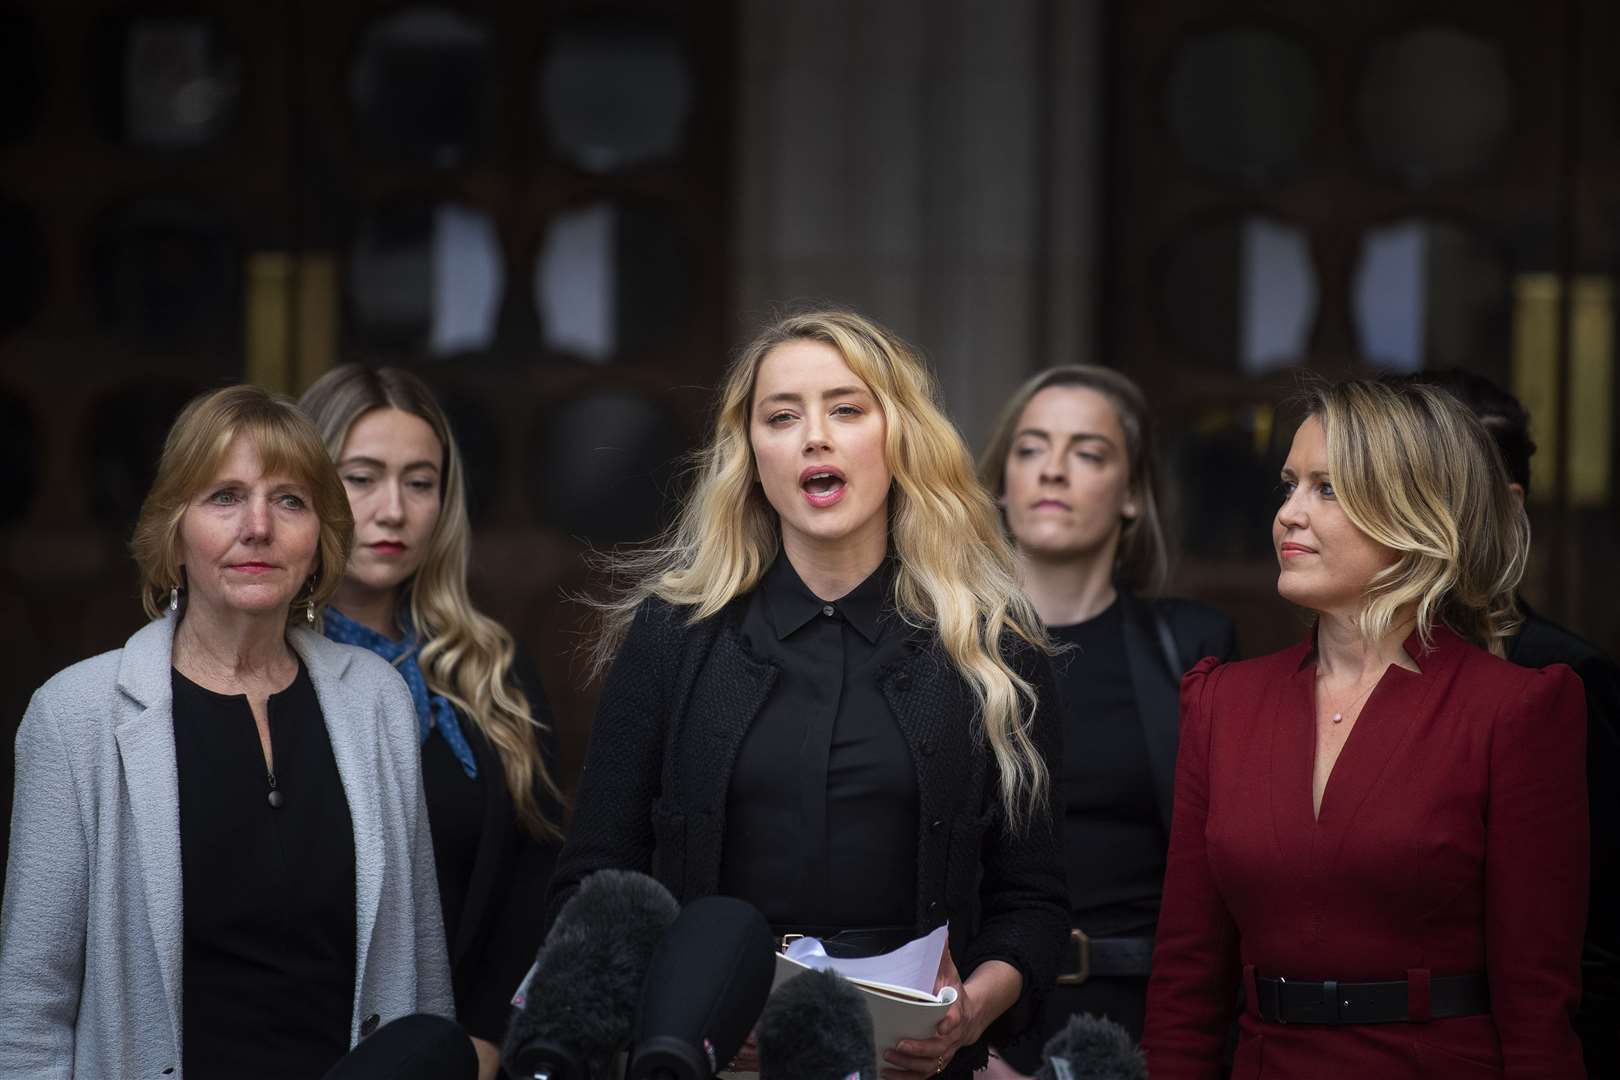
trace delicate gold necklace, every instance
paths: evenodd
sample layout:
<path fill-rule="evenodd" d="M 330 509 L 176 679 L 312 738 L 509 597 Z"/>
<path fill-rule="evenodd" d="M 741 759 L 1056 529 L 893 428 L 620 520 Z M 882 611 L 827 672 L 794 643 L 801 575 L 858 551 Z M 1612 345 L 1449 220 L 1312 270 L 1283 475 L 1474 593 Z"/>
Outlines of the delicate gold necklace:
<path fill-rule="evenodd" d="M 1373 680 L 1369 686 L 1361 693 L 1352 705 L 1351 709 L 1360 707 L 1370 695 L 1381 680 L 1381 673 L 1379 678 Z M 1331 720 L 1334 724 L 1341 724 L 1346 710 L 1342 709 L 1332 713 Z M 1318 676 L 1320 688 L 1323 677 L 1319 672 Z"/>

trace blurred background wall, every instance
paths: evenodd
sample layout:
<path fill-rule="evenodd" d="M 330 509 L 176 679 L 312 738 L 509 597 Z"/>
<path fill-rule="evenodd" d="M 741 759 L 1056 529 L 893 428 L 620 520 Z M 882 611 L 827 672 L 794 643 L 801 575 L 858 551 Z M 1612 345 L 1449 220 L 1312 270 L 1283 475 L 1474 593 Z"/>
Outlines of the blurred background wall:
<path fill-rule="evenodd" d="M 400 364 L 424 374 L 448 404 L 470 466 L 478 598 L 536 656 L 558 708 L 569 781 L 583 753 L 592 703 L 574 655 L 583 615 L 563 594 L 589 586 L 582 552 L 644 537 L 657 526 L 729 351 L 782 305 L 810 298 L 847 303 L 890 324 L 932 356 L 953 413 L 976 446 L 1005 394 L 1041 366 L 1074 361 L 1116 365 L 1142 382 L 1160 409 L 1180 546 L 1175 590 L 1228 608 L 1251 654 L 1285 645 L 1302 625 L 1276 598 L 1268 532 L 1277 467 L 1293 432 L 1278 407 L 1303 368 L 1329 373 L 1467 366 L 1516 391 L 1534 414 L 1536 555 L 1524 592 L 1539 608 L 1613 651 L 1618 649 L 1614 278 L 1620 267 L 1620 13 L 1600 0 L 1515 3 L 1022 0 L 535 0 L 520 2 L 13 0 L 0 6 L 0 617 L 8 647 L 0 668 L 0 784 L 10 785 L 11 731 L 33 689 L 62 665 L 120 644 L 141 622 L 127 540 L 167 425 L 192 393 L 245 378 L 294 393 L 337 361 Z"/>

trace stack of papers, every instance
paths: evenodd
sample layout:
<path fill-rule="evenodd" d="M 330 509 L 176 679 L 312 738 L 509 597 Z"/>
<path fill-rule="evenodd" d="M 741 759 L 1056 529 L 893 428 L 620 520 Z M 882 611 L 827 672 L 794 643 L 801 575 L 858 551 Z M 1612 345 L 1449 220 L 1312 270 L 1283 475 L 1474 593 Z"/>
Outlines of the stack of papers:
<path fill-rule="evenodd" d="M 874 1051 L 881 1069 L 884 1065 L 882 1054 L 903 1039 L 926 1039 L 934 1036 L 936 1028 L 958 996 L 955 987 L 945 987 L 937 994 L 932 991 L 947 942 L 948 928 L 943 925 L 928 935 L 914 940 L 889 953 L 867 958 L 837 958 L 828 956 L 819 938 L 801 938 L 777 955 L 773 989 L 808 970 L 832 970 L 845 977 L 861 991 L 874 1027 Z M 719 1077 L 752 1080 L 756 1073 L 720 1072 Z"/>

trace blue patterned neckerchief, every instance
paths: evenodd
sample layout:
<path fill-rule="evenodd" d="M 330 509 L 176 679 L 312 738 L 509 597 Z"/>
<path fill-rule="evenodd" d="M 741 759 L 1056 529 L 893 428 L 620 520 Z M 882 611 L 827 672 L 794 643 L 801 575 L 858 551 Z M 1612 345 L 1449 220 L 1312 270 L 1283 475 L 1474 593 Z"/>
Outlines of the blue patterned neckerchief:
<path fill-rule="evenodd" d="M 334 641 L 363 647 L 390 662 L 403 677 L 415 704 L 421 741 L 423 745 L 436 727 L 469 778 L 477 778 L 476 758 L 462 730 L 454 707 L 444 696 L 430 693 L 417 661 L 418 645 L 417 636 L 406 615 L 401 616 L 403 635 L 399 641 L 395 641 L 345 616 L 330 605 L 323 613 L 324 635 Z"/>

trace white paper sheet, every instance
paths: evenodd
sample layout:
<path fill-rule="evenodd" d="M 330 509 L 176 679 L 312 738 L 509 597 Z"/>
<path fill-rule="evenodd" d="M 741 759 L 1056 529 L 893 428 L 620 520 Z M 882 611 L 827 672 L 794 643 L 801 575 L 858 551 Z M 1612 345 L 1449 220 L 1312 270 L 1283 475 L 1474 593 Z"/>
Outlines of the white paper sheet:
<path fill-rule="evenodd" d="M 787 957 L 813 969 L 834 971 L 850 979 L 914 990 L 926 995 L 932 995 L 948 935 L 948 926 L 941 926 L 928 935 L 911 941 L 891 952 L 867 958 L 837 958 L 828 956 L 818 938 L 808 937 L 794 941 L 784 952 Z"/>

